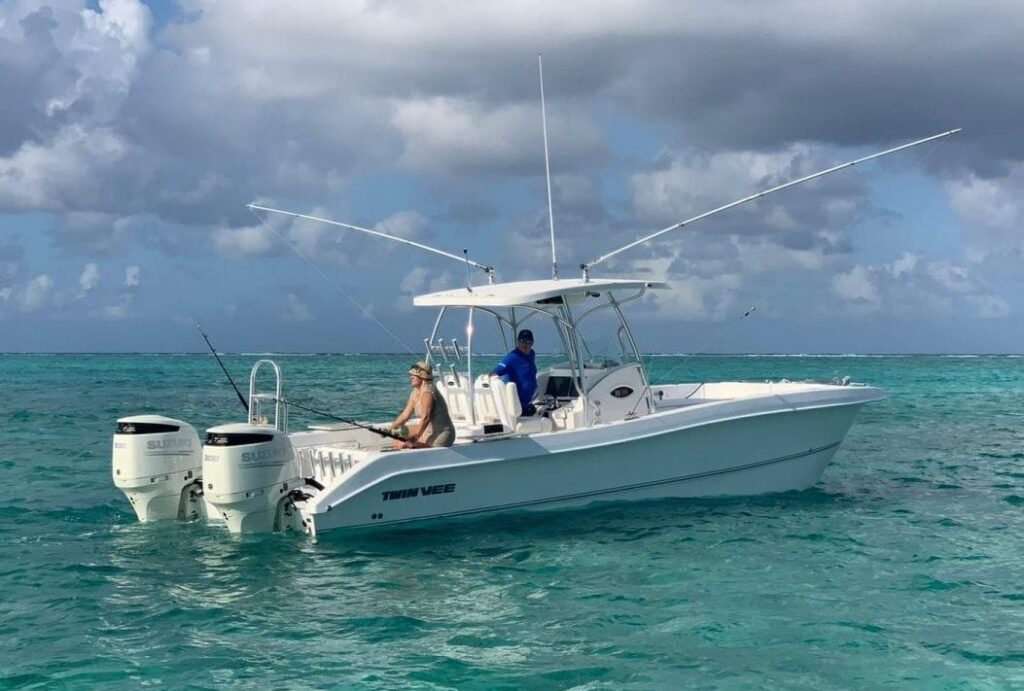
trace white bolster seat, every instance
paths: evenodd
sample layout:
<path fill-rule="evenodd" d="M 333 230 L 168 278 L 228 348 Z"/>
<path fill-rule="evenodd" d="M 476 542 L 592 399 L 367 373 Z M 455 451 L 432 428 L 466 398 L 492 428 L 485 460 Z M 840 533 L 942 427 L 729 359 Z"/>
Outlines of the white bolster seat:
<path fill-rule="evenodd" d="M 495 386 L 501 386 L 502 382 L 496 378 L 492 379 L 487 375 L 481 375 L 476 378 L 474 386 L 474 412 L 478 424 L 502 424 L 508 430 L 510 429 L 502 418 L 501 410 L 494 394 Z"/>
<path fill-rule="evenodd" d="M 484 426 L 500 424 L 505 433 L 535 433 L 551 431 L 551 421 L 540 416 L 522 417 L 522 410 L 515 384 L 485 374 L 477 377 L 473 386 L 473 411 L 476 421 L 476 426 L 470 425 L 469 394 L 466 385 L 467 379 L 460 376 L 461 384 L 452 376 L 446 375 L 439 381 L 438 388 L 448 404 L 451 417 L 456 424 L 457 438 L 473 438 L 482 434 Z"/>
<path fill-rule="evenodd" d="M 504 397 L 504 406 L 508 413 L 510 418 L 514 420 L 519 418 L 522 414 L 522 409 L 518 394 L 517 387 L 514 382 L 502 383 L 500 394 Z"/>
<path fill-rule="evenodd" d="M 552 427 L 550 420 L 542 416 L 537 415 L 524 417 L 521 404 L 519 398 L 516 384 L 512 382 L 504 383 L 495 382 L 494 393 L 496 401 L 501 398 L 500 407 L 504 410 L 505 417 L 502 423 L 508 429 L 517 433 L 530 434 L 551 431 Z"/>
<path fill-rule="evenodd" d="M 435 384 L 436 391 L 445 399 L 452 420 L 464 422 L 469 420 L 469 393 L 465 378 L 456 376 L 450 373 L 445 373 Z"/>

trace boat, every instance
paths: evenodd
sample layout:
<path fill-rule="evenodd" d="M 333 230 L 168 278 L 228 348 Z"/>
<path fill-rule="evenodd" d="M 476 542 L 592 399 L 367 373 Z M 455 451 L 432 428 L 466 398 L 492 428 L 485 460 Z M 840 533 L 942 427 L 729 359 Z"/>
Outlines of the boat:
<path fill-rule="evenodd" d="M 302 531 L 314 536 L 340 529 L 359 529 L 506 511 L 563 508 L 610 500 L 750 495 L 806 489 L 817 484 L 863 404 L 883 398 L 882 390 L 848 382 L 703 382 L 651 385 L 623 307 L 653 291 L 669 289 L 665 283 L 622 279 L 554 279 L 491 284 L 417 296 L 414 305 L 440 309 L 425 351 L 435 367 L 435 389 L 446 401 L 458 434 L 452 447 L 396 450 L 367 424 L 331 423 L 291 432 L 280 367 L 270 360 L 259 360 L 251 371 L 248 421 L 209 428 L 201 445 L 196 430 L 183 421 L 152 415 L 121 418 L 114 439 L 114 477 L 143 521 L 171 518 L 220 518 L 232 532 Z M 524 417 L 514 383 L 488 376 L 493 359 L 481 368 L 473 355 L 473 334 L 486 328 L 482 322 L 494 321 L 507 341 L 524 325 L 562 340 L 566 359 L 542 369 L 538 377 L 538 413 Z M 587 327 L 610 316 L 618 352 L 594 352 Z M 276 383 L 272 391 L 258 391 L 257 376 L 263 367 L 270 367 Z M 454 324 L 466 329 L 466 346 L 441 334 Z"/>
<path fill-rule="evenodd" d="M 117 421 L 112 458 L 114 484 L 126 495 L 140 521 L 204 519 L 223 522 L 234 534 L 294 530 L 316 537 L 334 531 L 391 527 L 509 511 L 559 509 L 598 502 L 679 497 L 744 496 L 804 490 L 818 483 L 862 407 L 885 396 L 881 389 L 848 381 L 737 381 L 652 384 L 626 314 L 634 302 L 670 286 L 648 278 L 601 278 L 592 275 L 595 266 L 613 256 L 694 222 L 783 189 L 850 166 L 957 133 L 952 130 L 845 163 L 748 196 L 676 224 L 581 265 L 581 278 L 559 278 L 551 216 L 552 278 L 496 283 L 494 268 L 448 252 L 358 226 L 254 204 L 249 208 L 327 223 L 383 237 L 464 262 L 468 274 L 466 285 L 413 298 L 414 306 L 439 310 L 432 333 L 424 341 L 424 359 L 435 368 L 434 389 L 444 398 L 456 428 L 455 444 L 446 448 L 394 449 L 386 423 L 344 419 L 291 432 L 288 420 L 293 401 L 284 395 L 282 370 L 273 360 L 258 360 L 251 369 L 248 398 L 236 390 L 247 410 L 245 421 L 208 428 L 202 441 L 195 427 L 180 419 L 156 415 L 127 416 Z M 545 334 L 548 343 L 560 343 L 562 356 L 539 371 L 535 414 L 525 414 L 514 384 L 489 376 L 495 358 L 480 362 L 481 333 L 497 334 L 505 351 L 523 326 Z M 469 279 L 470 266 L 485 271 L 487 283 L 474 286 Z M 273 377 L 273 388 L 265 391 L 257 384 Z"/>

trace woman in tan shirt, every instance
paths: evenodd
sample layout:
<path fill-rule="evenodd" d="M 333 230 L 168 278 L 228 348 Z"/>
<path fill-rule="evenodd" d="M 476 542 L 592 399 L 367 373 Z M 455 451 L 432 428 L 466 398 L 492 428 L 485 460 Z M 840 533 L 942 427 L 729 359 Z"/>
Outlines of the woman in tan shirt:
<path fill-rule="evenodd" d="M 412 388 L 407 404 L 401 414 L 397 417 L 392 425 L 393 430 L 399 428 L 415 414 L 419 419 L 418 423 L 410 432 L 409 438 L 401 444 L 401 448 L 418 448 L 451 446 L 455 439 L 455 430 L 444 398 L 435 392 L 433 385 L 432 366 L 420 360 L 409 370 L 410 384 Z"/>

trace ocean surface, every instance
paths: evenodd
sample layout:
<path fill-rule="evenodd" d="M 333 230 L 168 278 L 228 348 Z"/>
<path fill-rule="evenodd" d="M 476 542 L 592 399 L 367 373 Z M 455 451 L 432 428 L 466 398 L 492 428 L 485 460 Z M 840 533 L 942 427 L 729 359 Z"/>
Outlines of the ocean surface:
<path fill-rule="evenodd" d="M 327 536 L 317 543 L 298 535 L 233 536 L 217 525 L 175 523 L 140 525 L 110 478 L 111 435 L 117 417 L 144 412 L 165 413 L 203 427 L 242 419 L 240 405 L 210 355 L 0 355 L 0 688 L 401 689 L 847 689 L 1024 689 L 1024 357 L 652 357 L 649 368 L 654 382 L 846 376 L 887 389 L 888 400 L 866 407 L 816 489 L 757 498 L 607 503 L 580 510 L 505 515 L 360 537 Z M 290 398 L 340 415 L 389 419 L 405 402 L 409 356 L 279 356 Z M 235 378 L 244 384 L 255 355 L 224 358 Z M 292 429 L 313 420 L 293 413 Z"/>

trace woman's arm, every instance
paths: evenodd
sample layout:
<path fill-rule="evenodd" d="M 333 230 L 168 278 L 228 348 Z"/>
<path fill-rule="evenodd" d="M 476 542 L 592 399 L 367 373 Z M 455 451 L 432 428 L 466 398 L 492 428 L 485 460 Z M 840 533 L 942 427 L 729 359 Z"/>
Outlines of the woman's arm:
<path fill-rule="evenodd" d="M 415 391 L 412 391 L 406 406 L 392 424 L 392 428 L 397 428 L 409 420 L 414 412 L 415 402 Z"/>

